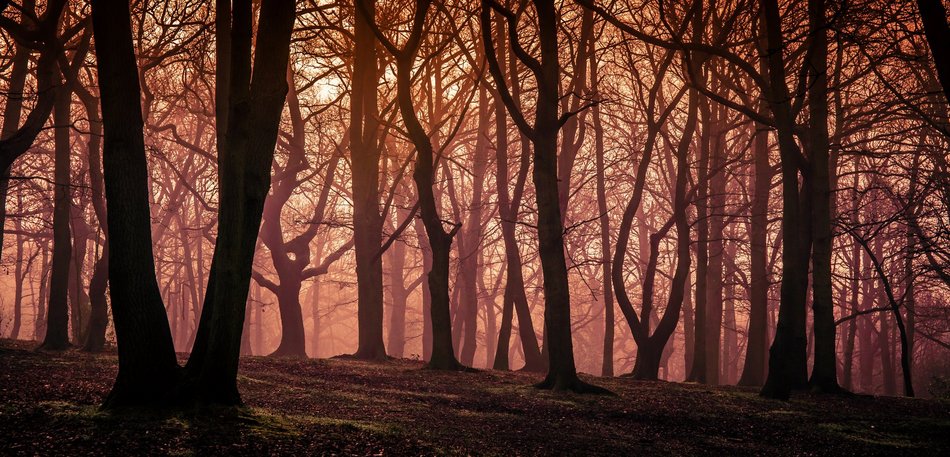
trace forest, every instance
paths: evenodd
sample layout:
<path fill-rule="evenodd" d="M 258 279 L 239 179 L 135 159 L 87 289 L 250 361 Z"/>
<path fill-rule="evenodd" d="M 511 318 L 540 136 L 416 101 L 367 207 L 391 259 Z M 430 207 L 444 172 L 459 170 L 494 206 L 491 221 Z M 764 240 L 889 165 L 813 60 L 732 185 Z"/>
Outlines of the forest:
<path fill-rule="evenodd" d="M 0 454 L 162 454 L 502 455 L 943 454 L 950 416 L 950 1 L 936 0 L 0 0 L 0 436 Z"/>

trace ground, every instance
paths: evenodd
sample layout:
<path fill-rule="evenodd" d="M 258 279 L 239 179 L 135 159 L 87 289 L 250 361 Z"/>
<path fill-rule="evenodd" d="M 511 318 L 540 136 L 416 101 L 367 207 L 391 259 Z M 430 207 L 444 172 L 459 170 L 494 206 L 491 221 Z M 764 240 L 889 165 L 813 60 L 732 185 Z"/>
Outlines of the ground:
<path fill-rule="evenodd" d="M 400 360 L 377 364 L 346 360 L 295 360 L 243 357 L 239 385 L 248 408 L 202 415 L 116 416 L 97 410 L 116 373 L 116 358 L 113 354 L 92 355 L 74 351 L 59 353 L 34 352 L 28 344 L 2 341 L 0 345 L 0 455 L 128 455 L 151 454 L 184 455 L 315 455 L 568 455 L 950 455 L 950 405 L 947 401 L 859 396 L 841 397 L 798 394 L 789 402 L 761 399 L 750 389 L 584 377 L 589 381 L 611 389 L 617 396 L 578 395 L 540 391 L 531 387 L 539 375 L 491 371 L 446 373 L 424 370 L 420 362 Z"/>

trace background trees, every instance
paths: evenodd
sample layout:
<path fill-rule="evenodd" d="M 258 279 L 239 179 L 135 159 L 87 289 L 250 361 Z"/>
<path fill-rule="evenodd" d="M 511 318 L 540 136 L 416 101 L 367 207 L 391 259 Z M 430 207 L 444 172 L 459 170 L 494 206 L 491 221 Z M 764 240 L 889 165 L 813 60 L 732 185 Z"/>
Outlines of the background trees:
<path fill-rule="evenodd" d="M 879 5 L 814 0 L 805 4 L 771 1 L 490 2 L 473 6 L 451 1 L 298 2 L 294 10 L 278 1 L 207 4 L 185 0 L 165 4 L 142 0 L 128 4 L 129 33 L 104 41 L 93 33 L 95 8 L 52 1 L 8 3 L 2 12 L 3 125 L 0 143 L 5 199 L 1 334 L 96 351 L 117 342 L 126 363 L 136 345 L 162 362 L 146 368 L 124 363 L 123 377 L 177 380 L 233 403 L 237 353 L 299 357 L 347 354 L 378 361 L 393 356 L 500 369 L 550 370 L 552 386 L 583 389 L 574 372 L 766 386 L 765 393 L 778 397 L 809 385 L 816 389 L 920 394 L 941 370 L 947 343 L 948 249 L 947 112 L 940 33 L 940 2 L 908 1 Z M 176 369 L 172 351 L 193 352 L 185 375 Z M 138 331 L 123 324 L 124 311 L 149 321 Z M 263 26 L 265 13 L 281 20 Z"/>

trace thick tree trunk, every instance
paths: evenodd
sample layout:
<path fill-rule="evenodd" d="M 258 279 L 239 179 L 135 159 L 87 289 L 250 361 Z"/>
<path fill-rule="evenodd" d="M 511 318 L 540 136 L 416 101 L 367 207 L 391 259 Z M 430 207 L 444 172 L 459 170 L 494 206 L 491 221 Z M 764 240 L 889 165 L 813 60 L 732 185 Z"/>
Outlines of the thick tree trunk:
<path fill-rule="evenodd" d="M 946 99 L 950 102 L 950 25 L 948 25 L 947 13 L 942 0 L 916 0 L 927 40 L 931 51 L 939 79 Z"/>
<path fill-rule="evenodd" d="M 195 353 L 200 355 L 196 361 L 193 356 L 188 365 L 188 383 L 185 389 L 186 401 L 226 405 L 241 404 L 236 383 L 241 337 L 256 245 L 266 197 L 270 187 L 271 169 L 281 116 L 288 88 L 286 74 L 289 57 L 289 46 L 295 14 L 295 2 L 262 2 L 257 33 L 252 76 L 251 53 L 253 10 L 250 0 L 235 2 L 232 16 L 229 103 L 226 143 L 219 151 L 220 199 L 218 221 L 219 227 L 234 227 L 218 233 L 207 294 L 200 324 L 207 327 L 204 340 L 200 327 Z"/>
<path fill-rule="evenodd" d="M 299 296 L 302 285 L 299 279 L 287 276 L 281 279 L 277 294 L 281 325 L 281 339 L 277 349 L 270 356 L 303 358 L 307 357 L 305 335 L 302 311 Z"/>
<path fill-rule="evenodd" d="M 378 144 L 377 71 L 376 40 L 367 20 L 359 10 L 364 9 L 367 14 L 375 14 L 375 0 L 359 0 L 363 6 L 355 7 L 353 82 L 351 92 L 350 132 L 353 202 L 353 216 L 358 298 L 358 347 L 354 357 L 368 360 L 385 360 L 386 354 L 383 338 L 383 275 L 381 258 L 378 254 L 381 247 L 383 219 L 380 209 L 379 182 L 380 166 L 380 152 Z"/>
<path fill-rule="evenodd" d="M 842 390 L 837 381 L 836 328 L 834 313 L 831 257 L 834 241 L 831 227 L 833 215 L 832 211 L 831 166 L 829 159 L 830 143 L 828 129 L 828 99 L 827 60 L 828 48 L 825 18 L 825 0 L 808 0 L 811 50 L 808 71 L 809 84 L 808 95 L 809 121 L 807 146 L 810 152 L 811 174 L 811 195 L 812 215 L 811 219 L 812 243 L 812 300 L 814 335 L 814 359 L 810 385 L 815 390 L 834 393 Z"/>
<path fill-rule="evenodd" d="M 156 280 L 152 254 L 149 207 L 147 158 L 145 154 L 138 75 L 134 54 L 128 2 L 117 0 L 95 0 L 92 5 L 93 27 L 96 42 L 102 44 L 96 50 L 104 131 L 103 170 L 107 203 L 109 243 L 109 278 L 119 359 L 119 373 L 104 406 L 111 409 L 145 404 L 164 405 L 179 374 L 170 331 Z"/>
<path fill-rule="evenodd" d="M 804 180 L 806 189 L 799 190 L 799 171 L 804 168 L 804 160 L 794 138 L 794 120 L 791 113 L 791 100 L 786 83 L 785 60 L 783 56 L 784 42 L 778 0 L 762 0 L 763 15 L 768 72 L 770 87 L 766 97 L 776 123 L 781 161 L 783 189 L 783 238 L 781 299 L 776 334 L 770 350 L 768 377 L 761 393 L 765 397 L 781 399 L 787 399 L 792 389 L 803 388 L 807 381 L 805 310 L 808 281 L 808 263 L 811 247 L 810 232 L 807 228 L 808 208 L 808 181 Z"/>
<path fill-rule="evenodd" d="M 558 193 L 557 147 L 560 124 L 558 112 L 559 95 L 557 82 L 560 77 L 560 67 L 558 62 L 557 13 L 553 0 L 534 0 L 538 18 L 538 32 L 540 51 L 540 71 L 538 75 L 538 83 L 533 144 L 534 161 L 533 178 L 538 216 L 538 233 L 539 251 L 542 267 L 545 308 L 545 348 L 548 353 L 549 370 L 546 377 L 537 387 L 555 390 L 570 390 L 580 392 L 599 392 L 604 390 L 585 383 L 578 378 L 575 367 L 571 329 L 571 315 L 569 281 L 564 249 L 564 231 Z"/>
<path fill-rule="evenodd" d="M 546 389 L 582 392 L 605 392 L 604 389 L 584 383 L 578 378 L 574 361 L 571 322 L 569 280 L 564 249 L 564 231 L 558 193 L 558 134 L 563 121 L 558 112 L 560 67 L 558 60 L 557 20 L 558 14 L 553 0 L 533 0 L 537 16 L 540 60 L 522 57 L 521 60 L 533 62 L 537 89 L 534 126 L 529 126 L 519 108 L 513 100 L 498 64 L 491 32 L 491 9 L 497 10 L 509 19 L 508 27 L 516 27 L 516 16 L 499 5 L 484 4 L 481 13 L 482 37 L 487 50 L 486 54 L 492 76 L 510 114 L 514 116 L 519 129 L 532 140 L 534 164 L 533 178 L 538 216 L 539 255 L 542 268 L 545 309 L 544 352 L 548 354 L 549 370 L 547 376 L 537 387 Z M 516 33 L 510 29 L 512 38 Z"/>

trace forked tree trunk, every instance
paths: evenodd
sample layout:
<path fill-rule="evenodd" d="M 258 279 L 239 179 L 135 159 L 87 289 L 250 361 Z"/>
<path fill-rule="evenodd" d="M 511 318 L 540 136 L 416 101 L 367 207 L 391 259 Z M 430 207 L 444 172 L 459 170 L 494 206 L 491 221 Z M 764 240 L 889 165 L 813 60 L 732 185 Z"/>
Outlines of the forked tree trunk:
<path fill-rule="evenodd" d="M 455 370 L 465 368 L 456 359 L 453 347 L 449 292 L 449 259 L 453 237 L 461 226 L 456 224 L 450 232 L 444 231 L 433 189 L 435 170 L 435 154 L 430 138 L 417 117 L 412 99 L 411 73 L 420 44 L 423 28 L 431 1 L 419 0 L 416 4 L 411 33 L 402 51 L 390 50 L 396 59 L 397 99 L 400 112 L 409 137 L 416 149 L 416 158 L 413 176 L 419 201 L 420 214 L 432 254 L 432 266 L 427 276 L 431 299 L 432 353 L 427 366 L 432 369 Z"/>
<path fill-rule="evenodd" d="M 253 9 L 251 0 L 234 1 L 231 30 L 231 48 L 228 96 L 227 137 L 225 143 L 219 146 L 219 174 L 220 196 L 218 226 L 233 229 L 219 231 L 212 263 L 208 290 L 203 308 L 194 350 L 187 366 L 187 380 L 183 388 L 183 401 L 188 403 L 234 405 L 241 403 L 236 383 L 242 331 L 255 251 L 266 197 L 270 187 L 271 169 L 281 116 L 288 90 L 286 74 L 289 57 L 289 46 L 295 15 L 295 1 L 262 1 L 256 36 L 256 52 L 251 56 Z"/>

